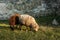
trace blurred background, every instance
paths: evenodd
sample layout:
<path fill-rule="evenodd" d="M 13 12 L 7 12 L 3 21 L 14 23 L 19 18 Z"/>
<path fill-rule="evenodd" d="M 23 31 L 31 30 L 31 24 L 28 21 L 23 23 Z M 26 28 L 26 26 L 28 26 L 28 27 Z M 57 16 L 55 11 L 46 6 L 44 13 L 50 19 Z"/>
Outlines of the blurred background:
<path fill-rule="evenodd" d="M 50 24 L 48 25 L 52 24 L 56 25 L 60 25 L 60 0 L 0 0 L 0 20 L 8 20 L 8 19 L 10 16 L 11 15 L 15 13 L 16 12 L 20 14 L 28 14 L 32 16 L 36 19 L 39 24 L 41 24 L 39 23 L 47 25 Z"/>

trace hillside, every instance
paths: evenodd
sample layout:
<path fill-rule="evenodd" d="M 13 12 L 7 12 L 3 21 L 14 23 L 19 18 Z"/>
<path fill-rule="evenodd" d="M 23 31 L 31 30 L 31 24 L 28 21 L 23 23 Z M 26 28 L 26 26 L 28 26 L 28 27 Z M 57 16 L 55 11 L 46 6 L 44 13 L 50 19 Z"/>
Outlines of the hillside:
<path fill-rule="evenodd" d="M 41 0 L 37 0 L 35 1 L 35 0 L 20 0 L 18 1 L 17 0 L 15 1 L 15 0 L 11 1 L 11 0 L 9 0 L 7 1 L 7 0 L 5 1 L 5 0 L 0 0 L 0 7 L 1 9 L 0 9 L 0 15 L 1 17 L 0 17 L 0 21 L 2 17 L 4 21 L 4 19 L 7 19 L 9 17 L 9 15 L 14 14 L 14 12 L 17 12 L 22 14 L 23 13 L 24 14 L 26 13 L 26 14 L 28 14 L 33 16 L 38 16 L 38 14 L 42 14 L 43 15 L 44 13 L 42 14 L 42 13 L 40 13 L 40 11 L 43 12 L 45 10 L 46 4 L 44 2 L 41 2 Z M 2 5 L 2 4 L 4 4 Z M 3 11 L 5 11 L 3 12 Z M 1 2 L 2 1 L 2 2 Z M 2 7 L 1 7 L 2 6 Z M 1 15 L 2 15 L 2 16 Z"/>

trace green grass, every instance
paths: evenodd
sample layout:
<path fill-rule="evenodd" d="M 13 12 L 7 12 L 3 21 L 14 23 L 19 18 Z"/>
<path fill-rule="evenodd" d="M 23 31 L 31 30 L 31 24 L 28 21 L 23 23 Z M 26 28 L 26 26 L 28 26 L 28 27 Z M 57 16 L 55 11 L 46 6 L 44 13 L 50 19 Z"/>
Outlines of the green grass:
<path fill-rule="evenodd" d="M 40 30 L 38 32 L 29 31 L 27 30 L 27 31 L 24 30 L 23 29 L 26 29 L 25 26 L 22 27 L 22 30 L 18 30 L 18 29 L 16 29 L 13 31 L 9 28 L 9 26 L 6 25 L 0 24 L 1 26 L 0 26 L 0 40 L 60 40 L 60 28 L 59 28 L 56 26 L 56 27 L 49 26 L 48 28 L 47 26 L 40 26 Z M 2 25 L 3 25 L 3 26 Z M 57 27 L 57 28 L 56 27 Z"/>

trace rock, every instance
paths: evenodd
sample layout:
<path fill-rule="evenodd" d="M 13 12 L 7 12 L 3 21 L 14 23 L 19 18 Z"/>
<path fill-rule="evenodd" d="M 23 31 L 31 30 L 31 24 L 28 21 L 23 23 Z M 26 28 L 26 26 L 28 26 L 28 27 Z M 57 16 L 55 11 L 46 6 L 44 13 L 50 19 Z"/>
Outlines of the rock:
<path fill-rule="evenodd" d="M 59 23 L 55 20 L 57 19 L 53 19 L 52 24 L 54 25 L 58 25 Z"/>

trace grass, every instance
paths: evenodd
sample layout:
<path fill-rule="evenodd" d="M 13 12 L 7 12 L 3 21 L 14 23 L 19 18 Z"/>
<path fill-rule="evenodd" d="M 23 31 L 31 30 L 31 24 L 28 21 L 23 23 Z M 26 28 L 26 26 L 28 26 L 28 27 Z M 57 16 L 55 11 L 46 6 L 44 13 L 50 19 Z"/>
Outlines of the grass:
<path fill-rule="evenodd" d="M 26 29 L 26 27 L 24 26 L 22 27 L 22 30 L 18 30 L 20 29 L 15 29 L 13 32 L 10 28 L 7 20 L 0 20 L 0 40 L 60 40 L 60 26 L 55 26 L 49 25 L 49 23 L 50 25 L 53 19 L 53 17 L 41 17 L 35 20 L 40 24 L 43 24 L 41 25 L 40 26 L 40 30 L 37 32 L 28 31 L 29 30 L 28 28 L 26 32 L 25 30 L 23 30 L 24 29 Z M 48 22 L 48 25 L 47 24 Z"/>
<path fill-rule="evenodd" d="M 27 29 L 27 31 L 15 29 L 13 32 L 9 27 L 9 25 L 5 24 L 0 24 L 0 40 L 60 40 L 60 28 L 57 27 L 57 28 L 50 26 L 52 27 L 48 26 L 50 27 L 44 26 L 40 26 L 40 30 L 37 32 L 28 31 Z M 24 27 L 26 30 L 25 26 Z M 23 29 L 23 28 L 22 27 L 22 29 Z"/>

